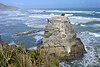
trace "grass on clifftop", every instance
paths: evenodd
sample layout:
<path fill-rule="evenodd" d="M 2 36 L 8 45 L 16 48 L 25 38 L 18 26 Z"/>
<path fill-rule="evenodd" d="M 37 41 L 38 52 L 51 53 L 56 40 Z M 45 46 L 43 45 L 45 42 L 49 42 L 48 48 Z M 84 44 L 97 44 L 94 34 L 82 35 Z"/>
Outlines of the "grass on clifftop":
<path fill-rule="evenodd" d="M 59 62 L 55 57 L 51 56 L 44 52 L 43 52 L 39 49 L 32 51 L 26 50 L 24 47 L 20 46 L 15 48 L 11 46 L 5 45 L 0 45 L 0 67 L 59 67 Z"/>

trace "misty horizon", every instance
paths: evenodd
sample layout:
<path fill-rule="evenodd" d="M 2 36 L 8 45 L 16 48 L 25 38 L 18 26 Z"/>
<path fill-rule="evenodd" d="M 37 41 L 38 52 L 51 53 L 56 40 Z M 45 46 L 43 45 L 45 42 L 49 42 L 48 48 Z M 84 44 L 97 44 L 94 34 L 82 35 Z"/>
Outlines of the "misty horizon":
<path fill-rule="evenodd" d="M 68 1 L 64 0 L 63 1 L 59 0 L 60 1 L 54 0 L 56 1 L 50 0 L 42 0 L 44 1 L 39 0 L 35 1 L 29 0 L 30 1 L 24 0 L 19 1 L 21 0 L 13 0 L 7 1 L 9 0 L 2 0 L 4 1 L 0 1 L 0 3 L 2 3 L 6 5 L 10 5 L 15 6 L 19 8 L 25 9 L 30 8 L 41 8 L 39 9 L 46 8 L 100 8 L 99 5 L 100 7 L 100 1 L 96 0 L 91 0 L 93 1 L 89 0 L 83 0 L 85 1 L 81 0 L 83 1 L 77 0 L 76 1 L 72 0 Z"/>

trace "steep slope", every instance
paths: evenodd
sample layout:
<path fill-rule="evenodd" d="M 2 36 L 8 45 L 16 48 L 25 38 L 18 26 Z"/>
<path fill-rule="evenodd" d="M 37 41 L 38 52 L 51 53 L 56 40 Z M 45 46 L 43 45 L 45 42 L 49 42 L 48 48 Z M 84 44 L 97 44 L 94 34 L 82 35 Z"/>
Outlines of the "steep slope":
<path fill-rule="evenodd" d="M 53 17 L 48 19 L 48 23 L 46 27 L 45 35 L 43 39 L 43 45 L 41 47 L 44 51 L 48 51 L 48 52 L 51 56 L 52 54 L 60 58 L 60 59 L 73 60 L 78 58 L 82 56 L 83 56 L 86 51 L 85 52 L 84 46 L 80 39 L 76 37 L 76 34 L 72 28 L 70 22 L 68 18 L 63 16 L 55 16 L 57 17 Z"/>
<path fill-rule="evenodd" d="M 18 7 L 12 6 L 10 6 L 0 3 L 0 10 L 16 10 L 17 8 Z"/>

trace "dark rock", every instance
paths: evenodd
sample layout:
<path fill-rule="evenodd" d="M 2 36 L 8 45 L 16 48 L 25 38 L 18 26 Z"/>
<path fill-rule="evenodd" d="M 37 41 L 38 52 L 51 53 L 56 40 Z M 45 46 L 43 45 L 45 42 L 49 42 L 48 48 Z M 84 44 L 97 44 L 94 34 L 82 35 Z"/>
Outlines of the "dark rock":
<path fill-rule="evenodd" d="M 43 43 L 42 39 L 40 39 L 36 42 L 38 46 L 43 44 Z"/>
<path fill-rule="evenodd" d="M 0 34 L 0 44 L 3 44 L 3 42 Z"/>

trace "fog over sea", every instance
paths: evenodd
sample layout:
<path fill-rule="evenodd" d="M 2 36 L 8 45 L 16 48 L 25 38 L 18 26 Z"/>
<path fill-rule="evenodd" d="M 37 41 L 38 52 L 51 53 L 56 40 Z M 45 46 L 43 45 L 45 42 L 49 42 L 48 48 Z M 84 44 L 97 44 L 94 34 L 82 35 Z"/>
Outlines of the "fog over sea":
<path fill-rule="evenodd" d="M 85 46 L 87 53 L 86 53 L 84 58 L 79 60 L 76 60 L 70 63 L 66 62 L 66 61 L 61 63 L 62 67 L 64 67 L 68 66 L 68 67 L 72 66 L 72 67 L 76 65 L 76 67 L 88 67 L 92 65 L 98 65 L 98 67 L 99 67 L 100 61 L 98 61 L 98 58 L 100 58 L 100 9 L 84 9 L 86 8 L 82 9 L 83 8 L 79 9 L 78 8 L 76 9 L 37 9 L 39 10 L 35 9 L 30 9 L 24 10 L 20 9 L 16 11 L 0 11 L 0 35 L 1 35 L 4 42 L 9 43 L 13 42 L 14 41 L 16 43 L 21 42 L 19 43 L 25 44 L 23 45 L 27 48 L 30 48 L 36 46 L 35 43 L 35 38 L 37 38 L 42 37 L 39 34 L 43 35 L 44 33 L 44 31 L 38 32 L 39 33 L 34 33 L 27 35 L 19 37 L 14 37 L 14 35 L 19 33 L 24 32 L 35 30 L 44 30 L 45 28 L 45 26 L 47 22 L 47 18 L 49 18 L 55 16 L 61 15 L 61 13 L 65 13 L 65 17 L 66 16 L 69 18 L 73 28 L 75 31 L 77 35 L 77 37 L 81 38 L 81 39 Z"/>

